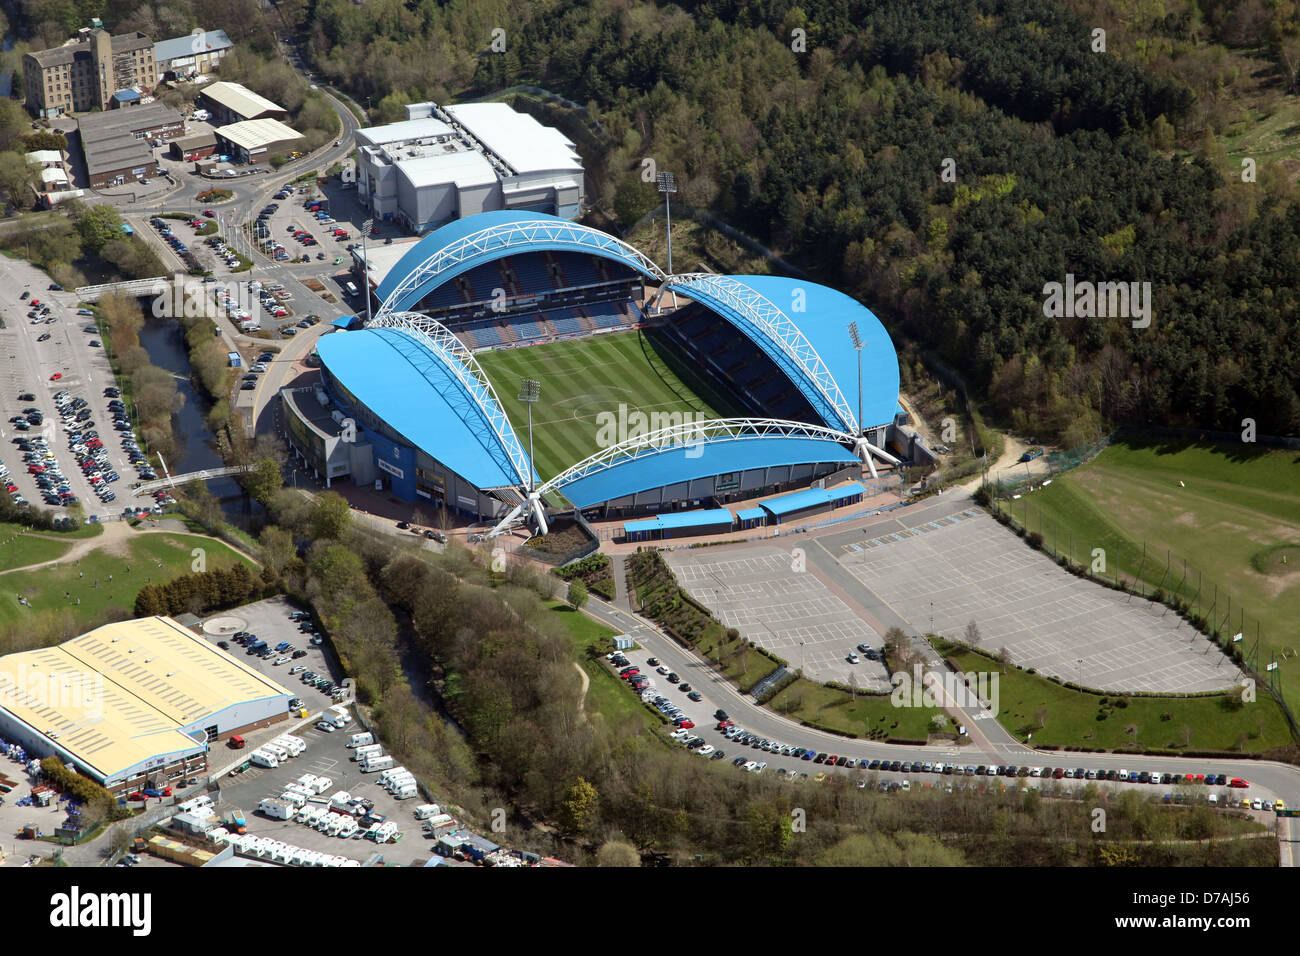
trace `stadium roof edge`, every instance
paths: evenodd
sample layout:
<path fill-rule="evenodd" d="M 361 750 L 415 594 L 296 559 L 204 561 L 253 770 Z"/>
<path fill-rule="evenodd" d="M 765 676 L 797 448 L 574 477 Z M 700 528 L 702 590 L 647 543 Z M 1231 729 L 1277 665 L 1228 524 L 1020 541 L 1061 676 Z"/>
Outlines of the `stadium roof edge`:
<path fill-rule="evenodd" d="M 533 212 L 505 210 L 482 213 L 448 223 L 419 240 L 390 270 L 375 292 L 381 304 L 378 314 L 401 311 L 414 307 L 424 296 L 446 281 L 479 265 L 519 251 L 578 251 L 600 256 L 620 263 L 648 278 L 661 280 L 666 277 L 656 264 L 634 247 L 604 232 L 559 217 Z"/>

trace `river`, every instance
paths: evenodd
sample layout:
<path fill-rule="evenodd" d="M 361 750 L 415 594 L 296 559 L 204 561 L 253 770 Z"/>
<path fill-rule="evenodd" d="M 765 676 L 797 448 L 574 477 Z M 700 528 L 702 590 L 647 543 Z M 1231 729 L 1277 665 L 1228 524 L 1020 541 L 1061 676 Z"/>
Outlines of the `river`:
<path fill-rule="evenodd" d="M 167 467 L 171 474 L 181 474 L 205 469 L 222 467 L 226 464 L 219 453 L 215 438 L 204 422 L 213 404 L 191 383 L 188 355 L 182 330 L 176 321 L 149 318 L 139 335 L 140 343 L 149 355 L 151 363 L 175 375 L 178 393 L 185 399 L 181 409 L 172 417 L 177 447 L 176 460 L 167 460 Z M 218 498 L 227 522 L 247 530 L 260 507 L 246 499 L 238 483 L 232 478 L 220 478 L 207 482 L 209 490 Z"/>

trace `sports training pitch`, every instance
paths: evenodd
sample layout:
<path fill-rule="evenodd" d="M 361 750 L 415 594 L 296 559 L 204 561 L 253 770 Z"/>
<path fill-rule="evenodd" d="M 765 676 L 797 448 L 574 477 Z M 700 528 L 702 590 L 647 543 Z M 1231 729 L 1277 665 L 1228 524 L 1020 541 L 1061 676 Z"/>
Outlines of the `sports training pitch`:
<path fill-rule="evenodd" d="M 637 330 L 604 334 L 580 339 L 480 353 L 475 355 L 496 391 L 525 450 L 528 442 L 528 412 L 519 398 L 521 380 L 531 378 L 541 382 L 541 398 L 533 407 L 534 464 L 544 481 L 618 440 L 634 436 L 640 419 L 633 416 L 638 412 L 645 416 L 641 431 L 646 432 L 657 422 L 665 425 L 687 420 L 707 419 L 745 414 L 734 403 L 691 369 L 686 359 L 659 334 Z"/>

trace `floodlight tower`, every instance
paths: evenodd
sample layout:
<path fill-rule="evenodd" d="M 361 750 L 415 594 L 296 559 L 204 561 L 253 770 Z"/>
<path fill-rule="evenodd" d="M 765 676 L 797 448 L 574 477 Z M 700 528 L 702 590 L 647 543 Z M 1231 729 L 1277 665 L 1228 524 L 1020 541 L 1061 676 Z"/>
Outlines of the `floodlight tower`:
<path fill-rule="evenodd" d="M 366 326 L 370 326 L 371 318 L 371 308 L 369 286 L 370 263 L 368 258 L 367 239 L 374 223 L 373 219 L 366 219 L 362 225 L 363 269 L 362 293 L 365 299 L 366 311 Z"/>
<path fill-rule="evenodd" d="M 858 391 L 857 422 L 859 434 L 863 432 L 862 415 L 862 354 L 863 344 L 856 321 L 851 321 L 847 326 L 852 345 L 857 354 Z"/>
<path fill-rule="evenodd" d="M 546 523 L 539 496 L 535 490 L 533 479 L 533 438 L 532 407 L 540 398 L 541 382 L 534 379 L 523 379 L 520 386 L 519 401 L 525 404 L 528 410 L 529 453 L 527 483 L 527 497 L 542 534 L 546 534 Z"/>
<path fill-rule="evenodd" d="M 659 172 L 657 176 L 657 191 L 664 195 L 665 201 L 667 229 L 667 270 L 669 275 L 673 275 L 672 262 L 671 239 L 671 195 L 677 192 L 674 173 L 669 172 Z"/>

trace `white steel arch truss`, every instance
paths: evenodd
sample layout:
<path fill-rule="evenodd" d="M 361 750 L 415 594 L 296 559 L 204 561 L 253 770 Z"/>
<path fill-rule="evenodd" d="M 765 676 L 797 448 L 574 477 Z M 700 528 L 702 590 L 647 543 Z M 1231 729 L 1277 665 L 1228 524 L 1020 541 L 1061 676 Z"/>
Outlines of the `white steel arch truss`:
<path fill-rule="evenodd" d="M 656 264 L 633 246 L 611 235 L 569 221 L 530 220 L 491 226 L 452 242 L 409 271 L 385 299 L 378 312 L 379 317 L 395 310 L 400 300 L 446 271 L 486 253 L 515 246 L 568 244 L 611 254 L 620 259 L 634 263 L 647 273 L 660 280 L 667 278 Z"/>
<path fill-rule="evenodd" d="M 782 310 L 765 297 L 732 277 L 708 273 L 675 274 L 666 278 L 662 289 L 678 291 L 693 299 L 692 290 L 702 290 L 734 310 L 755 326 L 803 373 L 804 381 L 809 384 L 825 406 L 847 431 L 856 433 L 861 431 L 855 414 L 823 360 L 803 333 Z"/>
<path fill-rule="evenodd" d="M 506 455 L 520 486 L 526 490 L 534 473 L 531 464 L 511 426 L 500 401 L 487 377 L 469 349 L 448 329 L 435 319 L 414 312 L 392 312 L 376 316 L 368 328 L 392 328 L 405 330 L 452 373 L 489 428 L 498 446 Z"/>
<path fill-rule="evenodd" d="M 676 449 L 686 451 L 701 445 L 759 438 L 798 438 L 828 440 L 851 446 L 860 459 L 868 461 L 871 449 L 863 439 L 843 431 L 823 426 L 785 420 L 750 418 L 729 418 L 683 423 L 632 437 L 595 453 L 539 486 L 533 494 L 538 497 L 592 474 L 636 460 Z M 525 504 L 519 504 L 494 527 L 489 536 L 499 535 L 521 519 L 526 509 Z"/>

